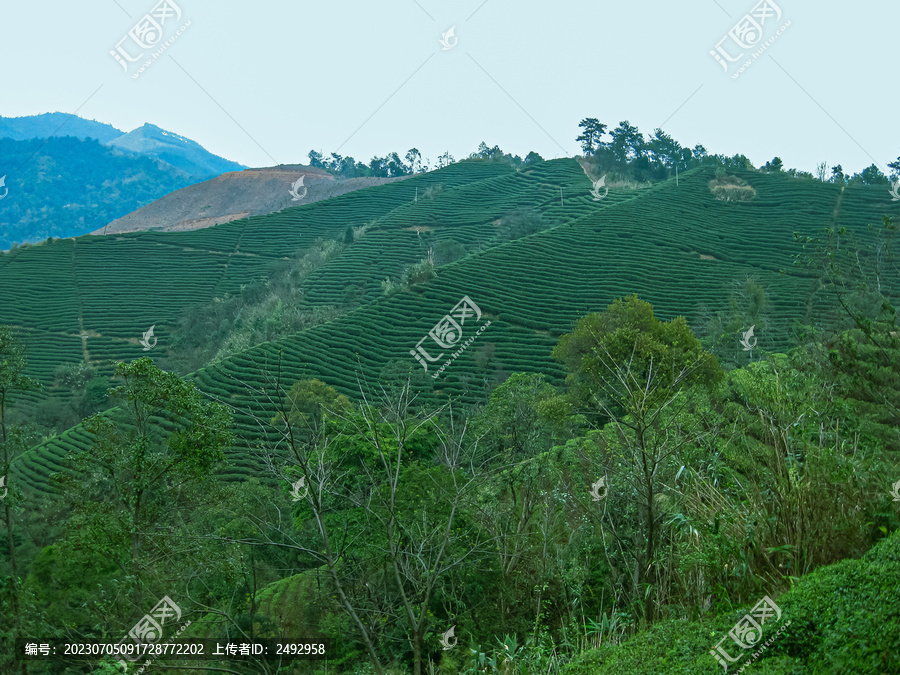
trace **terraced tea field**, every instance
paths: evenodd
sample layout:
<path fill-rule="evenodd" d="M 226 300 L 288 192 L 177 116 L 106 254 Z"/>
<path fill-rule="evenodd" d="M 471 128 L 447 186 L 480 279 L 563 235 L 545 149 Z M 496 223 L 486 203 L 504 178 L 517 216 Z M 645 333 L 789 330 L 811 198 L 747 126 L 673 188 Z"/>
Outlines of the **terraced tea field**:
<path fill-rule="evenodd" d="M 540 371 L 561 383 L 563 371 L 549 356 L 558 336 L 570 330 L 578 316 L 603 309 L 615 298 L 635 292 L 653 304 L 659 317 L 697 316 L 700 307 L 725 308 L 733 284 L 752 274 L 766 290 L 771 320 L 759 337 L 759 349 L 785 349 L 793 321 L 805 320 L 811 280 L 791 260 L 798 251 L 792 232 L 814 235 L 835 224 L 865 235 L 868 223 L 879 224 L 884 213 L 900 218 L 900 207 L 882 187 L 839 188 L 835 185 L 752 172 L 739 174 L 758 191 L 758 198 L 748 202 L 718 202 L 707 187 L 713 172 L 700 168 L 647 190 L 612 192 L 602 203 L 591 200 L 590 183 L 574 160 L 557 160 L 520 172 L 487 170 L 484 165 L 453 165 L 454 173 L 428 175 L 446 189 L 432 200 L 414 201 L 381 191 L 407 189 L 413 180 L 374 188 L 306 207 L 190 233 L 137 235 L 114 241 L 86 238 L 18 252 L 48 275 L 42 303 L 0 309 L 0 321 L 22 326 L 32 343 L 51 333 L 74 338 L 65 328 L 81 316 L 86 328 L 103 334 L 85 339 L 90 350 L 108 359 L 143 356 L 134 338 L 155 322 L 162 345 L 168 320 L 193 301 L 234 289 L 317 236 L 339 236 L 348 225 L 378 220 L 368 233 L 308 278 L 307 302 L 326 304 L 342 296 L 348 283 L 364 285 L 367 303 L 339 319 L 276 342 L 263 344 L 198 371 L 192 376 L 204 393 L 233 407 L 240 434 L 226 474 L 235 479 L 256 469 L 247 449 L 263 439 L 257 419 L 267 420 L 274 414 L 259 391 L 271 388 L 279 361 L 286 388 L 297 379 L 316 377 L 353 397 L 361 377 L 375 384 L 395 364 L 418 367 L 409 351 L 466 295 L 485 312 L 479 324 L 472 316 L 463 327 L 465 340 L 489 319 L 492 324 L 435 380 L 439 362 L 430 366 L 420 393 L 424 400 L 481 401 L 490 383 L 503 373 Z M 440 268 L 435 279 L 412 290 L 380 298 L 379 280 L 424 256 L 424 244 L 412 227 L 425 225 L 433 239 L 451 238 L 474 244 L 490 241 L 497 218 L 522 205 L 539 210 L 555 228 L 494 247 Z M 87 447 L 89 438 L 79 427 L 32 450 L 13 469 L 38 493 L 46 493 L 49 472 L 60 469 L 65 451 Z M 63 289 L 57 314 L 53 290 L 68 274 L 78 276 L 75 291 Z M 77 360 L 78 343 L 60 343 L 60 360 Z M 467 170 L 483 172 L 475 179 L 447 185 Z M 45 375 L 51 363 L 41 355 L 34 372 Z M 0 283 L 9 278 L 11 262 L 0 262 Z M 354 199 L 353 208 L 339 200 Z"/>
<path fill-rule="evenodd" d="M 439 184 L 449 191 L 468 184 L 510 174 L 513 170 L 504 165 L 481 163 L 467 166 L 459 164 L 400 182 L 350 193 L 327 201 L 297 207 L 263 217 L 250 218 L 203 230 L 174 233 L 143 232 L 106 237 L 87 236 L 15 250 L 0 257 L 0 323 L 16 326 L 32 354 L 42 350 L 41 343 L 63 335 L 82 342 L 90 360 L 105 374 L 111 374 L 114 360 L 129 360 L 145 355 L 139 341 L 144 331 L 154 326 L 160 352 L 165 350 L 178 317 L 188 308 L 240 290 L 242 285 L 267 277 L 276 263 L 309 247 L 316 238 L 341 238 L 348 225 L 357 226 L 383 217 L 414 198 L 415 192 Z M 32 359 L 28 374 L 49 386 L 55 366 L 73 360 L 70 352 L 60 352 L 58 360 Z"/>

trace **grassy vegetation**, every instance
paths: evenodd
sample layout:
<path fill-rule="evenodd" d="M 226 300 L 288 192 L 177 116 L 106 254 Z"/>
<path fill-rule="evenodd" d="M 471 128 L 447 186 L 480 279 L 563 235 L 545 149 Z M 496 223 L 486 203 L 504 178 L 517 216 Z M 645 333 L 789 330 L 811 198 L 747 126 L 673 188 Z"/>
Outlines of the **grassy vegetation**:
<path fill-rule="evenodd" d="M 315 377 L 352 396 L 358 389 L 357 372 L 376 382 L 387 367 L 418 367 L 409 351 L 460 298 L 468 294 L 493 323 L 441 378 L 420 385 L 423 400 L 438 401 L 448 396 L 473 404 L 511 372 L 545 372 L 553 383 L 562 383 L 562 370 L 549 356 L 557 339 L 580 316 L 632 292 L 642 295 L 663 319 L 685 314 L 700 335 L 708 334 L 707 308 L 729 306 L 735 286 L 751 275 L 765 293 L 765 330 L 759 330 L 759 314 L 730 317 L 745 329 L 757 322 L 758 350 L 786 349 L 796 322 L 809 323 L 816 310 L 810 273 L 791 264 L 799 248 L 791 234 L 816 235 L 825 227 L 844 227 L 866 239 L 866 225 L 899 208 L 878 186 L 841 186 L 734 169 L 759 195 L 751 202 L 723 202 L 708 190 L 713 169 L 697 169 L 647 190 L 614 192 L 600 204 L 590 198 L 591 184 L 576 161 L 559 159 L 517 172 L 504 165 L 473 162 L 303 207 L 193 232 L 129 234 L 114 240 L 86 237 L 18 251 L 0 258 L 0 284 L 21 289 L 0 311 L 0 321 L 17 325 L 35 353 L 28 370 L 46 389 L 27 393 L 34 402 L 47 394 L 55 367 L 79 359 L 79 320 L 83 323 L 88 356 L 103 375 L 110 375 L 114 361 L 145 356 L 138 339 L 153 324 L 160 343 L 151 354 L 164 366 L 178 320 L 213 299 L 236 293 L 321 237 L 343 240 L 347 228 L 371 223 L 363 235 L 305 277 L 294 312 L 343 307 L 341 318 L 275 342 L 262 344 L 198 371 L 193 377 L 203 391 L 244 411 L 262 405 L 255 392 L 272 379 L 276 366 L 289 381 Z M 441 242 L 453 239 L 469 248 L 469 256 L 439 268 L 431 281 L 382 298 L 382 279 L 396 278 Z M 531 209 L 554 228 L 510 241 L 498 233 L 497 221 L 517 209 Z M 35 449 L 33 459 L 57 470 L 67 450 L 84 444 L 84 432 L 77 428 Z M 239 445 L 232 449 L 234 477 L 253 470 L 241 448 L 260 440 L 258 424 L 238 413 Z M 750 361 L 732 334 L 717 354 L 740 364 Z M 445 186 L 433 199 L 409 200 L 415 183 Z M 47 348 L 49 337 L 66 345 L 66 351 Z M 32 487 L 42 492 L 47 485 L 37 477 Z"/>
<path fill-rule="evenodd" d="M 178 233 L 132 233 L 109 238 L 89 236 L 21 247 L 0 256 L 0 324 L 13 325 L 34 355 L 27 372 L 45 387 L 28 393 L 24 399 L 32 404 L 48 396 L 66 396 L 50 389 L 56 366 L 85 359 L 109 377 L 117 360 L 131 360 L 145 355 L 139 340 L 152 325 L 159 341 L 153 356 L 164 358 L 179 322 L 197 306 L 208 306 L 220 299 L 238 294 L 247 286 L 265 281 L 284 261 L 309 249 L 318 238 L 333 239 L 342 237 L 348 225 L 360 227 L 387 214 L 414 198 L 416 187 L 422 192 L 429 186 L 442 185 L 448 189 L 513 171 L 508 166 L 482 163 L 455 166 L 381 189 L 367 190 L 265 216 L 237 221 L 206 230 Z"/>
<path fill-rule="evenodd" d="M 761 646 L 789 620 L 791 624 L 770 644 L 748 670 L 761 675 L 822 675 L 834 673 L 884 675 L 900 672 L 900 623 L 897 619 L 897 599 L 900 595 L 900 578 L 896 573 L 900 560 L 900 533 L 895 533 L 859 559 L 846 560 L 818 570 L 798 580 L 795 587 L 773 599 L 782 612 L 780 620 L 765 623 Z M 748 605 L 720 615 L 714 620 L 686 622 L 679 620 L 664 621 L 620 644 L 610 644 L 586 651 L 560 671 L 560 675 L 690 675 L 709 672 L 718 667 L 709 652 L 753 606 Z M 752 649 L 728 671 L 736 671 L 749 660 Z M 724 643 L 734 658 L 740 652 L 729 639 Z"/>
<path fill-rule="evenodd" d="M 229 295 L 269 274 L 278 261 L 308 249 L 316 238 L 338 239 L 348 227 L 376 221 L 363 238 L 313 274 L 305 284 L 304 302 L 310 305 L 345 305 L 349 292 L 356 304 L 377 298 L 384 277 L 400 277 L 404 268 L 422 259 L 432 247 L 452 238 L 474 252 L 499 243 L 496 222 L 514 209 L 535 209 L 548 223 L 567 226 L 551 235 L 515 243 L 502 258 L 492 257 L 470 285 L 473 295 L 499 294 L 508 316 L 543 329 L 562 330 L 595 299 L 601 303 L 629 291 L 648 292 L 647 273 L 663 270 L 679 286 L 654 302 L 661 312 L 693 315 L 699 305 L 718 299 L 741 274 L 763 275 L 776 322 L 763 340 L 773 346 L 785 344 L 791 320 L 800 316 L 800 280 L 774 276 L 789 266 L 796 247 L 787 237 L 795 230 L 810 235 L 827 223 L 859 230 L 896 206 L 879 203 L 880 188 L 849 187 L 841 198 L 839 186 L 759 174 L 749 177 L 764 194 L 755 204 L 718 204 L 704 188 L 705 173 L 684 176 L 678 189 L 668 183 L 650 191 L 614 193 L 599 206 L 589 198 L 587 178 L 573 161 L 547 162 L 530 171 L 514 172 L 500 165 L 458 164 L 435 174 L 279 213 L 186 233 L 140 233 L 109 239 L 88 237 L 20 250 L 0 258 L 0 284 L 18 289 L 0 309 L 0 321 L 29 329 L 41 337 L 51 333 L 80 336 L 83 323 L 90 360 L 108 373 L 114 360 L 142 355 L 138 337 L 153 324 L 160 341 L 156 356 L 164 353 L 179 317 L 190 307 Z M 491 276 L 501 264 L 511 280 L 523 281 L 537 248 L 547 264 L 564 268 L 581 283 L 581 295 L 561 308 L 552 287 L 566 284 L 555 269 L 548 269 L 545 299 L 539 305 L 506 292 Z M 454 186 L 454 174 L 467 177 L 467 186 L 444 190 L 438 198 L 411 203 L 408 194 L 419 181 Z M 53 366 L 31 373 L 48 384 Z M 530 285 L 543 283 L 528 273 Z M 782 246 L 767 246 L 773 236 Z M 561 207 L 558 186 L 564 186 Z"/>
<path fill-rule="evenodd" d="M 791 626 L 753 667 L 763 672 L 892 672 L 898 631 L 893 598 L 900 521 L 887 489 L 900 449 L 900 337 L 897 332 L 896 225 L 882 214 L 900 212 L 881 186 L 839 185 L 731 166 L 727 175 L 702 166 L 647 187 L 616 187 L 599 203 L 580 164 L 561 159 L 517 169 L 478 161 L 299 208 L 190 233 L 88 237 L 18 250 L 0 258 L 0 284 L 27 289 L 0 313 L 28 348 L 29 365 L 7 329 L 0 340 L 2 413 L 18 402 L 17 416 L 56 397 L 86 414 L 103 405 L 114 360 L 121 388 L 111 393 L 120 405 L 40 443 L 11 417 L 0 446 L 12 489 L 3 506 L 11 580 L 0 598 L 0 611 L 16 616 L 15 631 L 68 628 L 83 637 L 122 627 L 145 599 L 183 588 L 197 614 L 216 611 L 197 624 L 206 636 L 311 631 L 340 643 L 332 668 L 344 672 L 465 674 L 707 672 L 717 668 L 708 652 L 763 594 L 775 598 Z M 466 296 L 479 307 L 462 324 L 462 338 L 424 371 L 409 352 Z M 710 184 L 755 190 L 753 200 L 720 199 Z M 137 339 L 154 324 L 160 344 L 147 355 Z M 455 625 L 460 647 L 447 654 L 437 639 Z M 182 379 L 157 367 L 190 364 L 203 364 Z M 753 324 L 759 341 L 746 351 L 737 340 Z M 301 476 L 308 492 L 294 500 L 290 490 Z"/>

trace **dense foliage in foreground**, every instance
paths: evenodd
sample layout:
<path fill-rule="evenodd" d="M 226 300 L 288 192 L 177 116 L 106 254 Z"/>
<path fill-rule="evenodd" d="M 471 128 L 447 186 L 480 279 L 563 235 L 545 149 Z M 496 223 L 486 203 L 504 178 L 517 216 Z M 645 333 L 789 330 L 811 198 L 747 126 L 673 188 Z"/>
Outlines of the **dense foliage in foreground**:
<path fill-rule="evenodd" d="M 163 595 L 175 600 L 192 623 L 185 637 L 334 639 L 330 660 L 291 665 L 223 660 L 198 665 L 238 673 L 495 673 L 707 672 L 719 669 L 711 652 L 764 596 L 775 600 L 788 627 L 753 666 L 764 673 L 893 671 L 900 623 L 895 609 L 898 509 L 890 488 L 900 473 L 900 345 L 896 224 L 865 230 L 858 223 L 880 206 L 870 192 L 744 171 L 743 178 L 705 169 L 597 211 L 584 193 L 566 207 L 549 178 L 586 179 L 597 165 L 546 162 L 519 175 L 486 167 L 483 181 L 445 169 L 459 184 L 445 192 L 425 175 L 381 193 L 383 222 L 345 226 L 365 196 L 212 231 L 235 248 L 269 246 L 263 238 L 240 244 L 246 229 L 331 215 L 290 235 L 313 246 L 303 256 L 254 268 L 278 271 L 240 300 L 219 299 L 180 324 L 185 360 L 222 359 L 184 379 L 149 358 L 91 366 L 88 344 L 110 337 L 82 335 L 72 346 L 86 361 L 51 370 L 83 424 L 42 444 L 40 427 L 6 411 L 38 389 L 17 327 L 0 326 L 0 460 L 3 528 L 0 532 L 0 668 L 13 669 L 10 645 L 17 636 L 120 639 Z M 474 286 L 496 341 L 471 349 L 438 381 L 406 357 L 407 349 Z M 4 308 L 46 330 L 62 322 L 109 314 L 102 292 L 74 303 L 64 290 L 42 305 Z M 90 241 L 26 249 L 0 260 L 6 278 L 22 274 L 24 260 L 45 260 L 48 272 L 71 273 L 76 245 L 99 270 L 114 247 L 85 247 Z M 821 194 L 799 216 L 785 217 L 751 247 L 743 234 L 790 196 Z M 665 288 L 649 288 L 653 305 L 626 290 L 661 277 L 660 269 L 622 269 L 621 252 L 654 252 L 668 265 Z M 235 289 L 247 268 L 222 247 L 223 263 L 234 277 L 208 270 L 196 278 Z M 673 303 L 721 298 L 732 282 L 732 301 L 714 303 L 702 321 L 687 321 Z M 533 212 L 508 211 L 506 194 L 533 196 Z M 128 318 L 105 323 L 137 353 Z M 420 203 L 401 193 L 415 180 L 436 188 Z M 165 259 L 168 265 L 207 257 L 188 245 Z M 190 292 L 173 288 L 168 311 L 184 311 Z M 429 234 L 417 224 L 439 215 L 451 222 Z M 30 664 L 28 673 L 62 672 L 63 665 Z M 125 239 L 150 251 L 169 239 Z M 119 672 L 108 662 L 67 672 Z M 767 275 L 761 281 L 737 273 L 748 263 Z M 825 213 L 832 218 L 823 239 L 812 238 Z M 782 336 L 757 340 L 747 325 Z M 446 204 L 477 204 L 450 217 Z M 285 299 L 302 301 L 300 312 L 285 311 Z M 796 251 L 806 251 L 792 272 L 785 269 Z M 783 230 L 802 220 L 792 244 Z M 583 215 L 557 225 L 566 208 Z M 149 288 L 135 297 L 158 299 L 160 290 Z M 714 239 L 721 259 L 703 253 Z M 339 227 L 340 240 L 318 237 Z M 847 213 L 857 228 L 839 227 Z"/>
<path fill-rule="evenodd" d="M 789 620 L 791 624 L 774 640 L 753 664 L 752 672 L 761 675 L 812 675 L 838 673 L 865 673 L 883 675 L 900 672 L 900 621 L 897 614 L 897 600 L 900 595 L 900 533 L 896 532 L 860 559 L 846 560 L 816 571 L 798 581 L 796 586 L 775 599 L 782 613 L 781 620 L 768 624 L 760 644 L 768 640 Z M 721 614 L 714 619 L 687 623 L 681 620 L 666 620 L 620 644 L 611 644 L 583 652 L 561 671 L 561 675 L 683 675 L 711 672 L 714 661 L 708 652 L 750 609 L 750 605 Z M 735 670 L 748 661 L 746 657 L 735 665 Z"/>
<path fill-rule="evenodd" d="M 856 608 L 895 597 L 896 538 L 863 561 L 850 560 L 805 581 L 807 573 L 862 554 L 900 525 L 885 476 L 898 474 L 897 388 L 900 348 L 893 318 L 877 317 L 836 337 L 827 351 L 815 343 L 725 372 L 680 318 L 662 322 L 634 295 L 580 321 L 553 352 L 569 370 L 565 388 L 552 387 L 541 374 L 515 374 L 496 388 L 482 409 L 433 408 L 418 402 L 408 382 L 362 387 L 357 404 L 317 379 L 288 384 L 275 380 L 261 395 L 275 401 L 276 415 L 258 419 L 267 440 L 253 449 L 271 474 L 229 486 L 211 479 L 224 460 L 231 415 L 224 406 L 204 403 L 194 387 L 142 360 L 118 367 L 120 408 L 87 421 L 93 445 L 71 457 L 71 472 L 57 476 L 58 501 L 18 521 L 19 537 L 6 541 L 24 573 L 8 577 L 3 611 L 17 619 L 4 638 L 32 634 L 92 637 L 121 635 L 155 597 L 177 597 L 194 621 L 187 636 L 331 637 L 338 647 L 330 668 L 342 672 L 404 670 L 553 672 L 569 663 L 570 672 L 685 672 L 716 644 L 745 608 L 764 596 L 776 598 L 790 627 L 766 653 L 761 672 L 792 673 L 798 665 L 851 673 L 889 672 L 900 625 L 889 606 L 861 619 Z M 859 389 L 859 373 L 875 368 L 886 388 Z M 8 524 L 24 502 L 16 487 L 5 502 Z M 439 638 L 452 625 L 460 642 L 455 650 L 442 651 Z M 59 528 L 49 535 L 27 521 L 52 515 Z M 234 662 L 232 672 L 267 672 L 263 664 Z M 864 578 L 850 594 L 843 583 Z M 4 451 L 15 449 L 16 438 L 6 438 Z M 311 663 L 286 672 L 312 672 Z"/>

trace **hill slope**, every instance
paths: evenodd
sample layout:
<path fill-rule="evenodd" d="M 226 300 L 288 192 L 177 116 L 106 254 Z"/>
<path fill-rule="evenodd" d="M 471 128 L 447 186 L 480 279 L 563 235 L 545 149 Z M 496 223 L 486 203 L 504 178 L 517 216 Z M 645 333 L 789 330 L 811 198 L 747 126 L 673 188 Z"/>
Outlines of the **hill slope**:
<path fill-rule="evenodd" d="M 296 165 L 231 172 L 168 194 L 154 202 L 110 223 L 91 234 L 112 234 L 145 230 L 176 231 L 200 229 L 250 216 L 267 214 L 291 206 L 294 202 L 289 190 L 294 182 L 301 176 L 305 176 L 304 185 L 308 190 L 300 203 L 309 204 L 359 189 L 401 180 L 397 178 L 361 178 L 339 181 L 327 172 L 311 167 Z M 302 188 L 298 188 L 298 194 L 303 194 Z"/>
<path fill-rule="evenodd" d="M 197 371 L 193 377 L 204 392 L 234 407 L 241 440 L 231 454 L 233 475 L 254 469 L 244 450 L 261 434 L 254 418 L 270 419 L 272 412 L 259 402 L 258 391 L 271 385 L 278 362 L 285 382 L 316 376 L 350 396 L 357 391 L 357 373 L 378 382 L 398 368 L 420 372 L 422 397 L 436 401 L 451 395 L 462 401 L 478 401 L 493 382 L 514 371 L 543 371 L 559 382 L 563 373 L 549 355 L 558 337 L 585 313 L 602 309 L 614 298 L 635 292 L 652 303 L 661 319 L 685 314 L 697 327 L 703 308 L 727 307 L 734 284 L 753 274 L 766 290 L 770 304 L 767 330 L 759 333 L 759 349 L 785 348 L 793 321 L 806 319 L 809 280 L 790 262 L 798 250 L 791 233 L 818 234 L 824 227 L 843 226 L 861 233 L 885 212 L 900 217 L 900 208 L 874 187 L 856 186 L 842 190 L 836 185 L 749 172 L 744 177 L 759 193 L 752 202 L 719 202 L 708 189 L 712 170 L 699 169 L 645 191 L 619 190 L 600 203 L 590 197 L 591 184 L 574 160 L 556 160 L 519 173 L 501 164 L 470 163 L 274 214 L 241 220 L 196 232 L 135 234 L 102 238 L 90 237 L 28 249 L 0 258 L 0 288 L 27 288 L 0 310 L 0 323 L 14 323 L 29 342 L 32 374 L 47 382 L 56 363 L 88 358 L 108 374 L 113 360 L 145 356 L 137 339 L 153 324 L 160 343 L 151 355 L 164 361 L 178 315 L 192 305 L 241 290 L 240 286 L 267 274 L 281 259 L 307 247 L 316 237 L 339 238 L 348 226 L 376 220 L 367 233 L 305 280 L 305 303 L 311 307 L 337 302 L 353 287 L 364 305 L 338 319 L 275 343 L 266 343 Z M 464 295 L 475 301 L 491 325 L 438 379 L 428 378 L 409 352 Z M 438 269 L 437 278 L 407 291 L 380 298 L 380 280 L 421 259 L 432 245 L 451 240 L 489 248 Z M 15 467 L 39 493 L 67 450 L 86 446 L 87 438 L 80 426 L 34 450 Z M 539 211 L 555 228 L 494 246 L 498 218 L 522 205 Z M 414 201 L 415 187 L 444 186 L 434 199 Z"/>
<path fill-rule="evenodd" d="M 753 662 L 752 671 L 761 675 L 790 675 L 811 674 L 874 675 L 900 672 L 900 617 L 897 612 L 897 599 L 900 595 L 900 580 L 896 572 L 900 563 L 900 533 L 895 533 L 858 560 L 849 559 L 823 568 L 801 578 L 794 589 L 774 598 L 782 616 L 776 621 L 774 616 L 764 626 L 763 637 L 749 651 L 741 652 L 726 635 L 751 608 L 746 607 L 712 620 L 689 622 L 674 620 L 663 622 L 619 645 L 614 644 L 585 652 L 562 671 L 560 675 L 686 675 L 711 672 L 719 668 L 710 652 L 719 640 L 726 636 L 724 646 L 732 657 L 741 659 L 733 666 L 735 673 L 783 624 L 791 623 Z"/>
<path fill-rule="evenodd" d="M 109 125 L 62 113 L 49 113 L 36 116 L 0 119 L 0 177 L 5 185 L 0 188 L 0 250 L 8 249 L 13 243 L 32 243 L 46 238 L 78 236 L 99 228 L 173 191 L 225 172 L 241 170 L 243 166 L 214 155 L 192 140 L 148 124 L 127 134 Z"/>
<path fill-rule="evenodd" d="M 50 237 L 67 237 L 89 232 L 152 201 L 162 195 L 191 184 L 194 180 L 185 173 L 150 157 L 127 157 L 102 145 L 94 139 L 55 138 L 19 141 L 0 138 L 0 162 L 5 168 L 5 188 L 0 188 L 0 194 L 9 191 L 0 202 L 0 250 L 10 248 L 12 244 L 38 241 Z"/>
<path fill-rule="evenodd" d="M 107 373 L 112 359 L 131 359 L 143 354 L 138 338 L 154 323 L 160 342 L 155 355 L 161 356 L 171 336 L 167 331 L 187 308 L 239 290 L 242 285 L 266 277 L 283 259 L 310 246 L 317 237 L 342 237 L 348 225 L 360 226 L 384 216 L 413 198 L 417 186 L 420 191 L 438 183 L 450 187 L 511 171 L 505 167 L 455 167 L 264 216 L 248 218 L 204 230 L 174 233 L 143 232 L 103 237 L 88 236 L 18 249 L 0 257 L 0 322 L 14 325 L 28 335 L 29 349 L 40 352 L 47 340 L 58 339 L 70 346 L 50 361 L 32 364 L 29 371 L 46 385 L 51 381 L 53 368 L 60 363 L 88 358 Z"/>

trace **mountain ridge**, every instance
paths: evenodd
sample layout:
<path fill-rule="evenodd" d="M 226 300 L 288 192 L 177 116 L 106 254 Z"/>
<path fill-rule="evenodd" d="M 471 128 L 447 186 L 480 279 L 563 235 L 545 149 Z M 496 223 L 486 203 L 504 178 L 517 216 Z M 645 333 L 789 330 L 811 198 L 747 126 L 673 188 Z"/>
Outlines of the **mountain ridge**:
<path fill-rule="evenodd" d="M 12 118 L 0 116 L 0 137 L 15 140 L 49 139 L 70 136 L 81 140 L 94 139 L 104 145 L 130 154 L 148 156 L 165 162 L 191 176 L 204 179 L 229 171 L 241 170 L 246 166 L 211 153 L 196 141 L 148 122 L 128 132 L 122 131 L 111 125 L 93 120 L 89 120 L 67 113 L 56 112 Z"/>
<path fill-rule="evenodd" d="M 226 172 L 237 171 L 247 168 L 240 164 L 210 153 L 198 143 L 188 138 L 146 122 L 145 124 L 106 143 L 107 146 L 128 153 L 154 157 L 194 177 L 206 179 Z"/>
<path fill-rule="evenodd" d="M 149 123 L 127 133 L 107 124 L 65 113 L 56 112 L 13 118 L 0 117 L 0 176 L 4 181 L 4 196 L 0 202 L 0 251 L 15 244 L 34 243 L 46 238 L 79 236 L 98 229 L 177 190 L 229 172 L 240 172 L 244 166 L 213 154 L 191 139 Z M 250 214 L 262 211 L 251 208 L 231 211 Z"/>
<path fill-rule="evenodd" d="M 29 140 L 35 138 L 43 138 L 71 136 L 81 139 L 92 138 L 104 144 L 126 133 L 111 125 L 94 120 L 88 120 L 75 115 L 57 112 L 28 116 L 22 116 L 13 118 L 0 116 L 0 138 L 9 138 L 13 140 Z"/>

